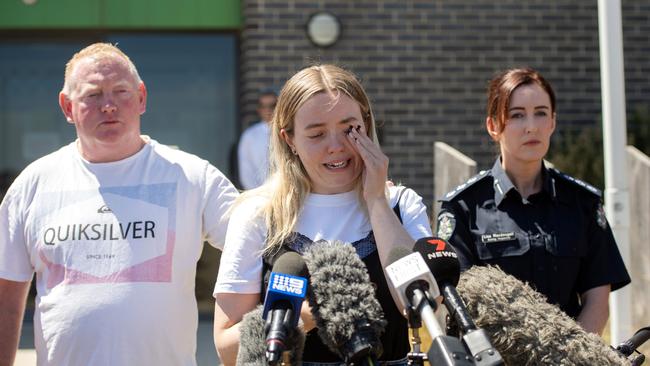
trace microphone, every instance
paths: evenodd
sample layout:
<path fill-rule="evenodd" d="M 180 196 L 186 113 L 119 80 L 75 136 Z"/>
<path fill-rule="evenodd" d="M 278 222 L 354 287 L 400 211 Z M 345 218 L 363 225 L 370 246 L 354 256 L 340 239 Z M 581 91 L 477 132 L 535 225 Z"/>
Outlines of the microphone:
<path fill-rule="evenodd" d="M 478 328 L 470 316 L 462 299 L 456 289 L 460 276 L 460 264 L 456 253 L 448 242 L 443 239 L 432 237 L 418 239 L 414 246 L 414 251 L 422 255 L 427 266 L 431 271 L 443 293 L 443 302 L 449 313 L 457 322 L 463 334 L 462 339 L 464 344 L 477 365 L 504 365 L 504 361 L 499 353 L 493 346 L 487 333 L 483 330 Z"/>
<path fill-rule="evenodd" d="M 305 262 L 299 254 L 294 252 L 288 252 L 283 254 L 275 261 L 269 279 L 269 283 L 265 298 L 262 317 L 266 321 L 265 328 L 266 359 L 271 366 L 280 363 L 282 354 L 287 348 L 287 341 L 290 333 L 295 332 L 300 316 L 300 312 L 307 289 L 306 270 Z"/>
<path fill-rule="evenodd" d="M 643 344 L 650 339 L 650 327 L 645 327 L 640 329 L 629 339 L 621 343 L 616 347 L 616 351 L 625 356 L 632 362 L 632 365 L 641 365 L 645 361 L 645 357 L 643 354 L 639 354 L 639 356 L 633 357 L 631 361 L 629 355 L 630 357 Z"/>
<path fill-rule="evenodd" d="M 313 316 L 318 328 L 318 334 L 324 344 L 348 364 L 374 365 L 382 352 L 380 337 L 386 324 L 381 306 L 375 296 L 375 292 L 365 266 L 351 245 L 336 241 L 331 243 L 327 242 L 318 242 L 307 249 L 303 256 L 310 274 L 311 283 L 309 297 Z"/>
<path fill-rule="evenodd" d="M 268 364 L 266 359 L 265 322 L 262 317 L 263 305 L 260 305 L 252 311 L 244 315 L 240 323 L 240 343 L 236 361 L 236 365 L 241 366 L 265 366 Z M 297 327 L 294 332 L 289 332 L 286 342 L 287 345 L 293 345 L 289 349 L 289 362 L 293 365 L 300 365 L 305 341 L 305 334 Z"/>
<path fill-rule="evenodd" d="M 505 273 L 496 267 L 474 266 L 461 274 L 458 290 L 466 305 L 469 313 L 478 326 L 485 330 L 507 365 L 526 365 L 535 364 L 558 365 L 631 365 L 628 361 L 607 345 L 603 341 L 598 335 L 586 332 L 572 319 L 556 306 L 548 303 L 545 297 L 514 277 Z"/>
<path fill-rule="evenodd" d="M 432 339 L 445 334 L 433 315 L 437 307 L 435 300 L 440 294 L 436 280 L 422 257 L 419 253 L 414 253 L 403 247 L 396 247 L 391 250 L 388 257 L 389 265 L 385 267 L 385 272 L 394 292 L 397 304 L 403 315 L 409 319 L 410 326 L 414 328 L 419 327 L 417 319 L 412 316 L 421 311 L 421 316 L 431 335 Z M 411 324 L 414 320 L 416 324 Z"/>
<path fill-rule="evenodd" d="M 474 365 L 473 360 L 467 353 L 459 339 L 445 335 L 434 314 L 437 306 L 435 299 L 440 294 L 438 285 L 421 254 L 417 252 L 413 253 L 405 248 L 396 247 L 389 254 L 389 265 L 384 269 L 389 281 L 395 291 L 395 296 L 399 307 L 408 318 L 410 327 L 416 329 L 420 327 L 420 320 L 424 323 L 431 337 L 432 341 L 427 357 L 431 364 L 446 365 Z M 419 344 L 409 356 L 410 362 L 422 364 L 423 357 L 419 353 Z"/>

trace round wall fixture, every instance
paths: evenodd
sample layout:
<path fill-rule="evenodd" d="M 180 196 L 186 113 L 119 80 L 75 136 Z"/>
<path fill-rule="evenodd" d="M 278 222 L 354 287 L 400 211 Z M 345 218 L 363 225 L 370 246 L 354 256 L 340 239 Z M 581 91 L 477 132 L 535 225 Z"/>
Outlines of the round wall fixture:
<path fill-rule="evenodd" d="M 328 12 L 319 12 L 312 15 L 307 22 L 307 34 L 309 39 L 315 46 L 323 48 L 331 46 L 337 42 L 341 33 L 341 24 L 336 16 Z"/>

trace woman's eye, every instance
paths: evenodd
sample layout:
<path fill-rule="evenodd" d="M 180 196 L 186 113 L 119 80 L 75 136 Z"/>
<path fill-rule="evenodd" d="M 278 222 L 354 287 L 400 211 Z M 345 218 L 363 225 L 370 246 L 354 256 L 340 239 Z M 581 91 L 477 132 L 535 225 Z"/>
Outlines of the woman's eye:
<path fill-rule="evenodd" d="M 312 135 L 308 136 L 308 138 L 313 139 L 319 138 L 319 137 L 323 136 L 323 133 L 319 133 Z"/>
<path fill-rule="evenodd" d="M 512 114 L 509 118 L 510 119 L 518 119 L 523 118 L 523 114 L 521 113 L 516 113 Z"/>
<path fill-rule="evenodd" d="M 540 111 L 536 112 L 537 117 L 538 116 L 542 116 L 541 117 L 547 116 L 547 115 L 546 111 Z"/>

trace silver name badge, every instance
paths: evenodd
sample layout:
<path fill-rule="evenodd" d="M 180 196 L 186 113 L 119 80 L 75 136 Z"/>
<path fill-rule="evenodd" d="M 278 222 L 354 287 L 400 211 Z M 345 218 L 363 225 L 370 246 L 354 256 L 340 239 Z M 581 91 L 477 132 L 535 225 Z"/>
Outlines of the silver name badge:
<path fill-rule="evenodd" d="M 497 233 L 485 234 L 481 235 L 481 241 L 486 244 L 491 243 L 495 243 L 499 242 L 515 240 L 515 233 L 513 232 L 508 232 L 504 233 Z"/>

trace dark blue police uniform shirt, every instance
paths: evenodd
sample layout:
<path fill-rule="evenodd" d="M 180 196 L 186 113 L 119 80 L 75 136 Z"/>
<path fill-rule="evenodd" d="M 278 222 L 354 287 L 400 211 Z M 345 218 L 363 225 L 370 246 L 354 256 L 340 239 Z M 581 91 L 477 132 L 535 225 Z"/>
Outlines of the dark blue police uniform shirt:
<path fill-rule="evenodd" d="M 525 282 L 547 297 L 549 302 L 560 306 L 563 311 L 575 318 L 581 310 L 579 296 L 587 290 L 603 285 L 610 284 L 613 291 L 631 282 L 604 214 L 600 190 L 553 169 L 542 167 L 543 187 L 541 191 L 523 199 L 497 160 L 491 170 L 483 171 L 441 198 L 442 206 L 437 221 L 437 235 L 448 240 L 458 253 L 462 271 L 473 265 L 497 265 L 506 272 Z"/>

